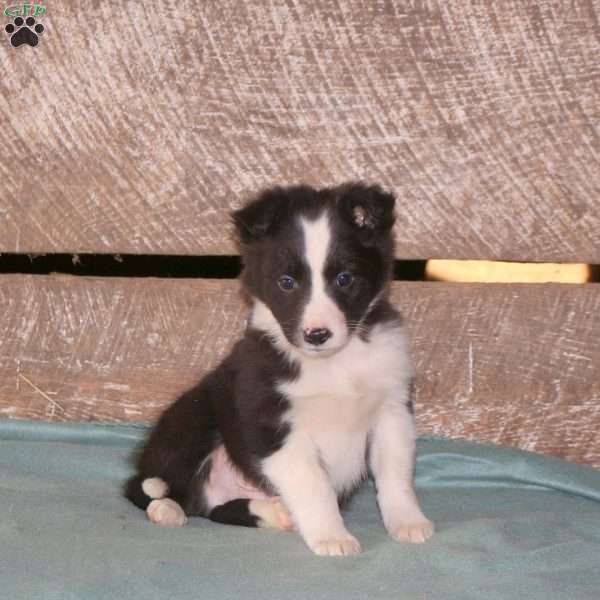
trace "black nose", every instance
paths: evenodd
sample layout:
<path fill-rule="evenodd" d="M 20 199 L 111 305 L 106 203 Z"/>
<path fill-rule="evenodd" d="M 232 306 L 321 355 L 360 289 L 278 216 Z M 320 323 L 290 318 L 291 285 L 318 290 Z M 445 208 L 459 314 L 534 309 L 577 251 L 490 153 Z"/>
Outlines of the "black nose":
<path fill-rule="evenodd" d="M 325 328 L 314 329 L 304 330 L 304 338 L 307 343 L 314 345 L 320 345 L 324 343 L 332 336 L 332 332 Z"/>

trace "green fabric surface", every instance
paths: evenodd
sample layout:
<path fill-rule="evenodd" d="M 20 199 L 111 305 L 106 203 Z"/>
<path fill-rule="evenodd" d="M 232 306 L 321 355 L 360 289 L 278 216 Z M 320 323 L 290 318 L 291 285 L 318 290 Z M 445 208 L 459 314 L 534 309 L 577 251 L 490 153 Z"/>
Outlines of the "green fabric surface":
<path fill-rule="evenodd" d="M 144 426 L 33 423 L 0 420 L 0 597 L 19 599 L 169 599 L 174 598 L 223 599 L 427 599 L 600 599 L 600 472 L 537 455 L 496 447 L 430 438 L 420 439 L 416 486 L 425 513 L 436 522 L 436 535 L 424 545 L 399 544 L 389 538 L 382 527 L 371 482 L 364 485 L 344 515 L 348 526 L 361 542 L 364 552 L 356 557 L 322 558 L 312 555 L 297 534 L 223 526 L 197 518 L 181 529 L 163 529 L 150 524 L 143 513 L 120 497 L 121 484 L 131 471 L 128 456 L 148 431 Z"/>

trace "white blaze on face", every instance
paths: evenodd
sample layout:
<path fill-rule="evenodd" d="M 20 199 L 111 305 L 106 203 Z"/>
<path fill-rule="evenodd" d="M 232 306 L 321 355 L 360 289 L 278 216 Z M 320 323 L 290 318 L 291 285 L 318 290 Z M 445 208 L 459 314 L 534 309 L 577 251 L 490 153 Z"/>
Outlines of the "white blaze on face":
<path fill-rule="evenodd" d="M 344 346 L 348 338 L 348 333 L 345 316 L 331 297 L 327 294 L 324 274 L 327 257 L 331 241 L 331 231 L 327 212 L 325 212 L 313 221 L 302 218 L 300 222 L 304 236 L 305 258 L 310 271 L 311 287 L 311 293 L 300 322 L 301 331 L 299 333 L 302 348 L 311 353 L 326 351 L 335 351 Z M 326 342 L 319 346 L 314 346 L 304 341 L 302 332 L 315 329 L 327 329 L 333 334 Z"/>

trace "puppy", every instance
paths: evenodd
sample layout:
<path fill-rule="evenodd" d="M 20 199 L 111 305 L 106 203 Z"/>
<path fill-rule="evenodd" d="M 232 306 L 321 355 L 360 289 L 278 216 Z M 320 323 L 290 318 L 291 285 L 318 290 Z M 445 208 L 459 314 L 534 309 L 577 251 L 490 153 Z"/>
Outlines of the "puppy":
<path fill-rule="evenodd" d="M 340 515 L 339 501 L 351 494 L 371 470 L 375 480 L 379 506 L 387 532 L 398 541 L 423 542 L 432 535 L 434 527 L 421 511 L 414 490 L 415 433 L 409 389 L 411 369 L 402 319 L 386 298 L 393 262 L 394 197 L 377 186 L 354 183 L 319 190 L 306 186 L 269 189 L 232 216 L 241 242 L 244 266 L 242 281 L 252 303 L 247 331 L 223 362 L 195 387 L 180 397 L 161 417 L 139 457 L 136 475 L 126 484 L 126 497 L 146 511 L 151 521 L 165 526 L 181 526 L 189 515 L 204 516 L 221 523 L 297 530 L 311 550 L 318 555 L 346 555 L 360 553 L 360 543 L 348 532 Z"/>

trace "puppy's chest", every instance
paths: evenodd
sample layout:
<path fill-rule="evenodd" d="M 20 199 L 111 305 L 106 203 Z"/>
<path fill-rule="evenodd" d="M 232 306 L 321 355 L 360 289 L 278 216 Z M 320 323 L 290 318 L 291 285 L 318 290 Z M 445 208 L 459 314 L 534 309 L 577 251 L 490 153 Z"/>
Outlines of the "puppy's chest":
<path fill-rule="evenodd" d="M 316 447 L 321 461 L 325 466 L 335 490 L 339 493 L 352 489 L 364 476 L 366 469 L 366 451 L 368 436 L 384 405 L 389 402 L 405 400 L 404 392 L 411 374 L 404 335 L 400 327 L 373 331 L 369 343 L 355 337 L 344 350 L 329 358 L 301 361 L 299 376 L 293 380 L 280 382 L 279 389 L 287 399 L 290 407 L 282 417 L 290 426 L 290 439 L 298 436 Z"/>
<path fill-rule="evenodd" d="M 410 367 L 402 332 L 396 329 L 391 332 L 380 332 L 371 344 L 355 339 L 345 350 L 330 358 L 308 361 L 301 364 L 300 375 L 294 380 L 280 383 L 279 388 L 290 402 L 290 409 L 284 418 L 296 429 L 305 431 L 314 437 L 321 433 L 349 433 L 368 432 L 383 403 L 392 400 L 405 389 L 410 377 Z"/>
<path fill-rule="evenodd" d="M 302 430 L 314 437 L 322 433 L 348 433 L 368 430 L 383 400 L 383 391 L 367 379 L 364 373 L 340 372 L 323 372 L 319 369 L 306 369 L 296 381 L 280 385 L 291 407 L 284 417 L 296 430 Z"/>
<path fill-rule="evenodd" d="M 368 433 L 372 426 L 383 400 L 381 391 L 370 385 L 366 379 L 358 374 L 346 374 L 338 378 L 321 378 L 319 374 L 307 372 L 294 383 L 283 386 L 291 408 L 284 417 L 291 426 L 291 435 L 297 434 L 311 441 L 317 448 L 320 460 L 325 467 L 336 492 L 341 493 L 351 489 L 363 478 L 366 468 L 366 452 Z"/>

